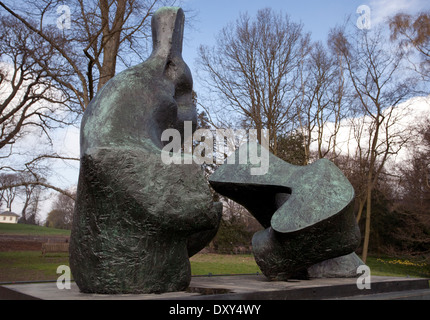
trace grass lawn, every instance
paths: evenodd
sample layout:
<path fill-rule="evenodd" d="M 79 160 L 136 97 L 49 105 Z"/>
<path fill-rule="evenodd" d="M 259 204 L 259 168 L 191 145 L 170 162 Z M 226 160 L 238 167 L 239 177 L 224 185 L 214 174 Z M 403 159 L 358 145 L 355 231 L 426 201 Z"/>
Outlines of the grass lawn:
<path fill-rule="evenodd" d="M 0 252 L 0 282 L 29 281 L 55 280 L 60 276 L 56 272 L 58 266 L 63 265 L 68 265 L 69 263 L 68 253 L 56 253 L 48 254 L 44 258 L 40 251 L 9 251 L 7 252 Z"/>
<path fill-rule="evenodd" d="M 192 275 L 207 275 L 210 273 L 214 275 L 221 274 L 256 274 L 257 272 L 261 273 L 261 272 L 252 255 L 232 255 L 210 254 L 197 254 L 190 259 L 191 265 Z"/>
<path fill-rule="evenodd" d="M 0 282 L 27 281 L 55 280 L 60 276 L 56 272 L 58 266 L 63 265 L 69 265 L 68 257 L 68 253 L 52 253 L 43 258 L 40 251 L 13 251 L 11 252 L 0 252 Z M 198 254 L 190 259 L 191 263 L 192 275 L 207 275 L 210 273 L 214 275 L 223 274 L 249 274 L 261 272 L 258 267 L 252 255 L 232 255 L 210 254 Z M 408 259 L 382 258 L 368 257 L 368 265 L 371 270 L 371 275 L 376 276 L 420 277 L 430 278 L 430 264 Z"/>
<path fill-rule="evenodd" d="M 56 272 L 59 265 L 69 265 L 68 253 L 51 253 L 43 257 L 40 251 L 8 251 L 6 252 L 0 252 L 0 282 L 29 281 L 55 280 L 60 276 Z M 192 275 L 206 275 L 210 274 L 214 275 L 225 274 L 253 274 L 261 272 L 252 255 L 197 254 L 190 259 L 191 265 Z M 367 263 L 371 270 L 371 275 L 378 276 L 417 277 L 430 278 L 430 265 L 429 261 L 407 258 L 373 257 L 369 257 Z M 70 230 L 64 230 L 31 225 L 19 224 L 0 224 L 0 234 L 12 235 L 65 236 L 70 236 Z"/>
<path fill-rule="evenodd" d="M 40 251 L 9 251 L 7 252 L 0 252 L 0 282 L 27 281 L 52 280 L 56 280 L 59 276 L 56 272 L 58 266 L 63 265 L 69 265 L 68 253 L 53 253 L 43 257 Z M 261 272 L 252 255 L 197 254 L 190 259 L 191 265 L 192 275 L 245 274 L 253 274 Z M 430 278 L 430 264 L 428 260 L 426 261 L 407 258 L 369 257 L 367 263 L 371 270 L 371 275 L 380 276 L 419 277 Z M 64 230 L 31 225 L 19 224 L 4 224 L 0 223 L 0 234 L 12 235 L 47 236 L 70 236 L 70 230 Z"/>
<path fill-rule="evenodd" d="M 68 253 L 54 253 L 48 254 L 44 258 L 40 251 L 13 251 L 11 252 L 0 252 L 0 282 L 29 281 L 55 280 L 60 276 L 56 272 L 58 266 L 63 265 L 69 265 Z M 227 274 L 256 273 L 260 271 L 252 255 L 229 255 L 207 254 L 201 254 L 191 258 L 192 275 Z"/>
<path fill-rule="evenodd" d="M 372 257 L 368 257 L 367 264 L 371 271 L 371 275 L 378 276 L 385 276 L 408 277 L 415 277 L 430 278 L 430 262 L 416 259 L 404 258 L 396 258 L 384 257 L 380 258 Z"/>
<path fill-rule="evenodd" d="M 15 235 L 20 235 L 43 236 L 70 236 L 70 230 L 57 229 L 33 225 L 21 224 L 12 224 L 0 223 L 0 234 Z"/>

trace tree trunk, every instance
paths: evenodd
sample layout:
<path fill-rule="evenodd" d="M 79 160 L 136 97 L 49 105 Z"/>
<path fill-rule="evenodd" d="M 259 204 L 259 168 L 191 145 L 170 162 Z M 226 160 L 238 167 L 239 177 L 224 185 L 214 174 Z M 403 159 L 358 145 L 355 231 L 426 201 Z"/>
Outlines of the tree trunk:
<path fill-rule="evenodd" d="M 104 49 L 103 54 L 103 60 L 102 67 L 100 71 L 100 79 L 98 85 L 98 90 L 100 90 L 109 80 L 115 76 L 116 63 L 120 42 L 120 38 L 123 25 L 126 6 L 126 1 L 117 1 L 117 9 L 111 29 L 109 25 L 109 5 L 107 0 L 102 0 L 100 3 L 100 8 L 102 16 L 103 34 L 102 40 Z"/>
<path fill-rule="evenodd" d="M 368 185 L 367 195 L 366 212 L 366 216 L 365 231 L 363 248 L 362 257 L 363 262 L 366 263 L 367 258 L 368 254 L 369 241 L 370 237 L 371 216 L 371 199 L 372 185 Z"/>
<path fill-rule="evenodd" d="M 364 206 L 365 202 L 366 202 L 366 198 L 362 199 L 360 199 L 359 202 L 359 208 L 358 213 L 356 219 L 357 223 L 359 223 L 359 221 L 360 221 Z"/>
<path fill-rule="evenodd" d="M 379 130 L 380 124 L 378 116 L 378 123 L 372 145 L 370 162 L 369 171 L 367 179 L 367 183 L 366 206 L 366 216 L 365 231 L 363 248 L 362 257 L 363 262 L 366 263 L 368 252 L 369 243 L 370 237 L 371 215 L 371 207 L 372 203 L 371 198 L 374 185 L 374 181 L 376 181 L 378 176 L 378 172 L 374 172 L 374 168 L 376 160 L 376 146 L 379 134 Z"/>

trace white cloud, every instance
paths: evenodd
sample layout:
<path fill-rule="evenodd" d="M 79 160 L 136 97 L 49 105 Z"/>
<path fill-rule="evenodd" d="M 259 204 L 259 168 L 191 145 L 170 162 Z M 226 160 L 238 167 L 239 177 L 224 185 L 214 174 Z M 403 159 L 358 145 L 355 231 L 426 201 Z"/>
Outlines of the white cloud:
<path fill-rule="evenodd" d="M 418 97 L 412 98 L 396 106 L 392 114 L 389 132 L 392 140 L 393 151 L 398 151 L 396 155 L 391 156 L 389 160 L 398 163 L 410 160 L 415 151 L 421 144 L 421 136 L 418 132 L 430 118 L 430 95 L 426 97 Z M 354 156 L 358 149 L 358 143 L 360 143 L 362 150 L 366 149 L 369 143 L 369 130 L 372 119 L 362 118 L 345 119 L 342 123 L 336 139 L 336 152 L 341 155 L 346 156 Z M 334 127 L 334 123 L 327 123 L 324 129 L 323 144 L 323 148 L 329 149 L 329 144 Z M 363 126 L 362 141 L 357 141 L 354 135 L 354 125 Z M 406 137 L 410 137 L 408 141 L 401 149 L 397 150 L 398 146 L 400 146 Z M 385 136 L 381 134 L 379 143 L 383 146 L 385 141 Z M 317 141 L 311 145 L 311 150 L 317 150 Z M 390 107 L 385 111 L 390 113 Z M 383 122 L 383 127 L 387 124 Z"/>
<path fill-rule="evenodd" d="M 430 8 L 428 0 L 369 0 L 369 6 L 371 9 L 372 20 L 372 24 L 377 24 L 385 22 L 387 18 L 401 12 L 412 14 L 418 13 L 423 10 L 429 10 Z"/>

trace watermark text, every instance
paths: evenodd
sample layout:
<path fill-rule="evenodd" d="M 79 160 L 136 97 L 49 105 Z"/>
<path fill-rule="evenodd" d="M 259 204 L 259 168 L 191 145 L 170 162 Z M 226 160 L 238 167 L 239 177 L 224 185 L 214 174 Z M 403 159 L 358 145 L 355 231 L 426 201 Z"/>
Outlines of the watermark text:
<path fill-rule="evenodd" d="M 359 276 L 356 281 L 357 287 L 360 290 L 367 289 L 365 290 L 370 290 L 371 288 L 371 274 L 370 269 L 368 266 L 364 265 L 360 265 L 357 269 L 357 273 Z"/>
<path fill-rule="evenodd" d="M 235 151 L 236 145 L 240 145 L 238 155 L 238 164 L 251 164 L 251 175 L 264 175 L 268 172 L 269 164 L 269 145 L 268 130 L 259 130 L 251 129 L 247 132 L 244 130 L 218 129 L 214 132 L 208 129 L 199 129 L 192 133 L 192 121 L 184 121 L 184 141 L 183 146 L 181 133 L 175 129 L 168 129 L 163 132 L 161 138 L 162 142 L 168 142 L 162 149 L 161 157 L 164 164 L 190 164 L 195 163 L 200 165 L 205 164 L 223 164 L 227 155 L 227 164 L 235 164 L 237 160 Z M 195 147 L 193 143 L 195 141 L 199 143 Z M 257 137 L 260 132 L 260 139 Z"/>
<path fill-rule="evenodd" d="M 70 267 L 69 267 L 65 265 L 59 265 L 57 269 L 57 274 L 61 274 L 57 279 L 56 285 L 59 290 L 63 290 L 65 289 L 70 290 L 71 288 L 71 272 Z"/>
<path fill-rule="evenodd" d="M 71 29 L 71 11 L 69 6 L 67 5 L 61 5 L 57 7 L 57 14 L 61 15 L 57 18 L 56 25 L 57 23 L 57 28 L 61 30 L 67 29 Z"/>
<path fill-rule="evenodd" d="M 357 9 L 356 13 L 360 15 L 357 20 L 356 24 L 359 29 L 362 30 L 370 30 L 372 25 L 371 20 L 371 10 L 369 6 L 365 5 L 360 5 Z"/>

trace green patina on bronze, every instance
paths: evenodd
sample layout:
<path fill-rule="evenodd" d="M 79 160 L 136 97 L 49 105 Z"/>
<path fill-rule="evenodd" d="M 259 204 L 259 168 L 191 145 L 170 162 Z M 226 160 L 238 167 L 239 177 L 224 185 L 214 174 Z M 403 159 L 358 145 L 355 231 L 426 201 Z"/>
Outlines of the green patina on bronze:
<path fill-rule="evenodd" d="M 81 164 L 70 246 L 70 267 L 76 282 L 82 292 L 112 294 L 137 293 L 157 293 L 186 290 L 191 279 L 189 257 L 204 248 L 215 235 L 219 225 L 222 208 L 221 204 L 214 204 L 208 185 L 199 165 L 165 165 L 161 158 L 161 133 L 168 128 L 179 128 L 185 120 L 196 123 L 196 111 L 192 101 L 192 75 L 182 58 L 182 46 L 184 18 L 183 10 L 174 6 L 157 10 L 152 19 L 154 49 L 148 60 L 115 76 L 98 93 L 86 110 L 81 125 Z"/>
<path fill-rule="evenodd" d="M 325 159 L 319 160 L 307 166 L 296 166 L 289 164 L 270 153 L 267 175 L 252 175 L 250 168 L 256 165 L 248 164 L 227 164 L 228 160 L 210 178 L 210 183 L 215 190 L 246 207 L 266 229 L 253 236 L 253 250 L 256 260 L 264 274 L 270 278 L 279 279 L 287 279 L 300 270 L 326 260 L 349 254 L 357 248 L 361 236 L 353 213 L 355 195 L 353 187 L 339 169 L 331 162 Z M 256 148 L 261 152 L 261 146 L 251 143 L 243 147 Z M 236 150 L 235 159 L 239 159 L 241 150 Z"/>

